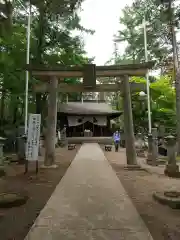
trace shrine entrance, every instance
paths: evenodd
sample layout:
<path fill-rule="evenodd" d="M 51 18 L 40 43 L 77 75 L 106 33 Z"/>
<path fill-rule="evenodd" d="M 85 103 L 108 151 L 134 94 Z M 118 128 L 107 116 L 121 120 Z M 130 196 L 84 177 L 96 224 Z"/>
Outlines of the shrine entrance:
<path fill-rule="evenodd" d="M 87 139 L 83 138 L 87 135 L 85 130 L 90 130 L 92 134 L 89 135 L 95 138 L 90 140 L 93 142 L 101 142 L 103 137 L 109 137 L 109 142 L 112 142 L 112 137 L 111 124 L 111 120 L 119 117 L 122 115 L 122 111 L 118 111 L 113 109 L 109 104 L 104 101 L 94 100 L 83 100 L 77 102 L 71 101 L 67 101 L 64 103 L 58 103 L 57 117 L 58 125 L 58 129 L 61 130 L 66 126 L 66 131 L 68 139 L 68 142 L 76 143 L 76 139 L 72 138 L 79 138 L 80 143 L 87 142 Z M 96 97 L 100 95 L 96 94 Z"/>
<path fill-rule="evenodd" d="M 44 164 L 48 166 L 54 164 L 55 158 L 56 127 L 57 121 L 57 92 L 69 93 L 72 92 L 119 92 L 123 98 L 124 123 L 125 137 L 126 147 L 127 165 L 137 165 L 135 148 L 134 139 L 134 133 L 132 112 L 131 99 L 131 92 L 136 91 L 146 91 L 146 85 L 144 84 L 129 82 L 129 77 L 134 76 L 144 76 L 147 74 L 148 70 L 152 68 L 154 64 L 152 61 L 147 63 L 137 64 L 124 65 L 102 66 L 97 66 L 93 64 L 89 64 L 81 66 L 60 66 L 52 67 L 42 66 L 38 67 L 27 65 L 27 70 L 34 76 L 42 80 L 42 83 L 34 86 L 35 92 L 45 92 L 49 93 L 48 102 L 47 131 L 46 132 L 45 157 Z M 96 79 L 101 77 L 114 77 L 118 80 L 113 84 L 97 84 Z M 64 78 L 83 78 L 83 83 L 74 85 L 67 84 L 64 82 Z"/>

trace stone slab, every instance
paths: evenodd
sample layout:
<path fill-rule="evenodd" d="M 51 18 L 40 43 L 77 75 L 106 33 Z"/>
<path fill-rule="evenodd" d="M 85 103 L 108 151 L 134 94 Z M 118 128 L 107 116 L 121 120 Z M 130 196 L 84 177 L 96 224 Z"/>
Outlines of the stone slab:
<path fill-rule="evenodd" d="M 58 239 L 65 240 L 75 240 L 84 239 L 89 240 L 93 239 L 102 240 L 100 239 L 113 240 L 125 239 L 132 240 L 152 240 L 152 237 L 122 185 L 109 163 L 105 157 L 103 152 L 98 144 L 83 144 L 64 177 L 56 188 L 53 194 L 35 222 L 25 240 L 54 240 Z"/>

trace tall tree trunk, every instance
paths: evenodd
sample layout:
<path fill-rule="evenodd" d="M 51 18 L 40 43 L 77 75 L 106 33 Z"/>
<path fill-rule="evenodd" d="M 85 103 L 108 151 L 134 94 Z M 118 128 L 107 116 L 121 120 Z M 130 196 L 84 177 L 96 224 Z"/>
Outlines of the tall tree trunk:
<path fill-rule="evenodd" d="M 175 90 L 176 88 L 176 117 L 177 121 L 176 119 L 177 123 L 177 154 L 180 155 L 180 69 L 178 69 L 176 75 L 176 79 L 175 83 L 176 87 Z"/>
<path fill-rule="evenodd" d="M 19 107 L 18 100 L 19 102 L 19 97 L 17 97 L 17 102 L 16 100 L 15 106 L 13 112 L 13 123 L 14 125 L 17 121 L 18 105 Z"/>
<path fill-rule="evenodd" d="M 36 64 L 39 65 L 43 64 L 43 58 L 44 46 L 45 32 L 46 20 L 45 3 L 43 0 L 40 4 L 39 9 L 39 17 L 38 34 L 37 52 L 36 55 Z M 36 113 L 39 114 L 42 112 L 42 106 L 41 102 L 42 94 L 40 93 L 36 93 Z"/>
<path fill-rule="evenodd" d="M 116 110 L 119 110 L 119 92 L 114 93 L 116 94 L 115 99 L 116 97 Z"/>
<path fill-rule="evenodd" d="M 5 35 L 9 34 L 12 29 L 12 18 L 13 8 L 12 1 L 8 1 L 6 0 L 3 2 L 4 1 L 0 1 L 0 12 L 1 12 L 7 17 L 5 18 L 0 18 L 0 32 L 1 36 L 5 36 Z"/>
<path fill-rule="evenodd" d="M 4 117 L 5 101 L 5 97 L 6 93 L 4 88 L 4 84 L 3 83 L 2 90 L 1 104 L 0 111 L 0 129 L 4 128 L 3 127 Z"/>
<path fill-rule="evenodd" d="M 124 113 L 124 121 L 125 137 L 127 162 L 127 165 L 137 165 L 136 153 L 135 149 L 134 136 L 134 129 L 132 111 L 131 96 L 129 80 L 128 76 L 124 76 L 123 79 L 123 95 Z"/>
<path fill-rule="evenodd" d="M 41 109 L 42 111 L 41 106 L 41 93 L 36 93 L 36 112 L 37 114 L 41 114 Z"/>
<path fill-rule="evenodd" d="M 172 1 L 169 1 L 169 24 L 171 37 L 173 53 L 174 71 L 175 78 L 176 102 L 176 110 L 177 128 L 177 154 L 180 155 L 180 70 L 178 60 L 177 46 L 175 30 L 174 25 L 174 14 L 172 6 Z"/>
<path fill-rule="evenodd" d="M 23 103 L 22 101 L 21 106 L 20 119 L 22 120 L 23 119 L 24 109 L 24 101 Z"/>
<path fill-rule="evenodd" d="M 48 110 L 47 125 L 45 142 L 46 148 L 44 161 L 44 165 L 46 166 L 50 166 L 54 164 L 55 162 L 55 148 L 56 134 L 57 116 L 57 92 L 58 80 L 56 77 L 52 77 L 49 84 L 49 93 L 48 106 Z"/>

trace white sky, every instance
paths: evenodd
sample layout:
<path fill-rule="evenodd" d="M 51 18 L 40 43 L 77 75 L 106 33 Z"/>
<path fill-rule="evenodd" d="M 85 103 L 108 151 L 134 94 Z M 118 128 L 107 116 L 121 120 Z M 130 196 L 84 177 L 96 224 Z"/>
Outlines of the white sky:
<path fill-rule="evenodd" d="M 86 28 L 95 30 L 95 32 L 92 36 L 88 34 L 84 35 L 85 44 L 85 48 L 88 54 L 88 57 L 95 57 L 95 63 L 98 65 L 102 65 L 112 57 L 112 53 L 114 52 L 113 35 L 116 34 L 120 27 L 119 19 L 121 14 L 121 10 L 127 5 L 131 4 L 134 0 L 113 0 L 109 1 L 105 0 L 86 0 L 82 5 L 83 11 L 80 13 L 82 25 Z M 120 52 L 124 51 L 123 43 L 117 45 Z"/>

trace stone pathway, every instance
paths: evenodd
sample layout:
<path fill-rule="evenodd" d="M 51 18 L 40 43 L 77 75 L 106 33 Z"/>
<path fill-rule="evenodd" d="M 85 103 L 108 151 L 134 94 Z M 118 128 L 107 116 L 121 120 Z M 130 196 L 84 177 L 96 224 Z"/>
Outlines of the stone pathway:
<path fill-rule="evenodd" d="M 46 205 L 35 222 L 25 240 L 77 240 L 81 239 L 86 240 L 118 240 L 122 239 L 133 240 L 153 240 L 147 228 L 138 213 L 112 168 L 105 157 L 104 154 L 98 144 L 84 144 L 79 151 L 64 177 L 59 184 Z"/>

